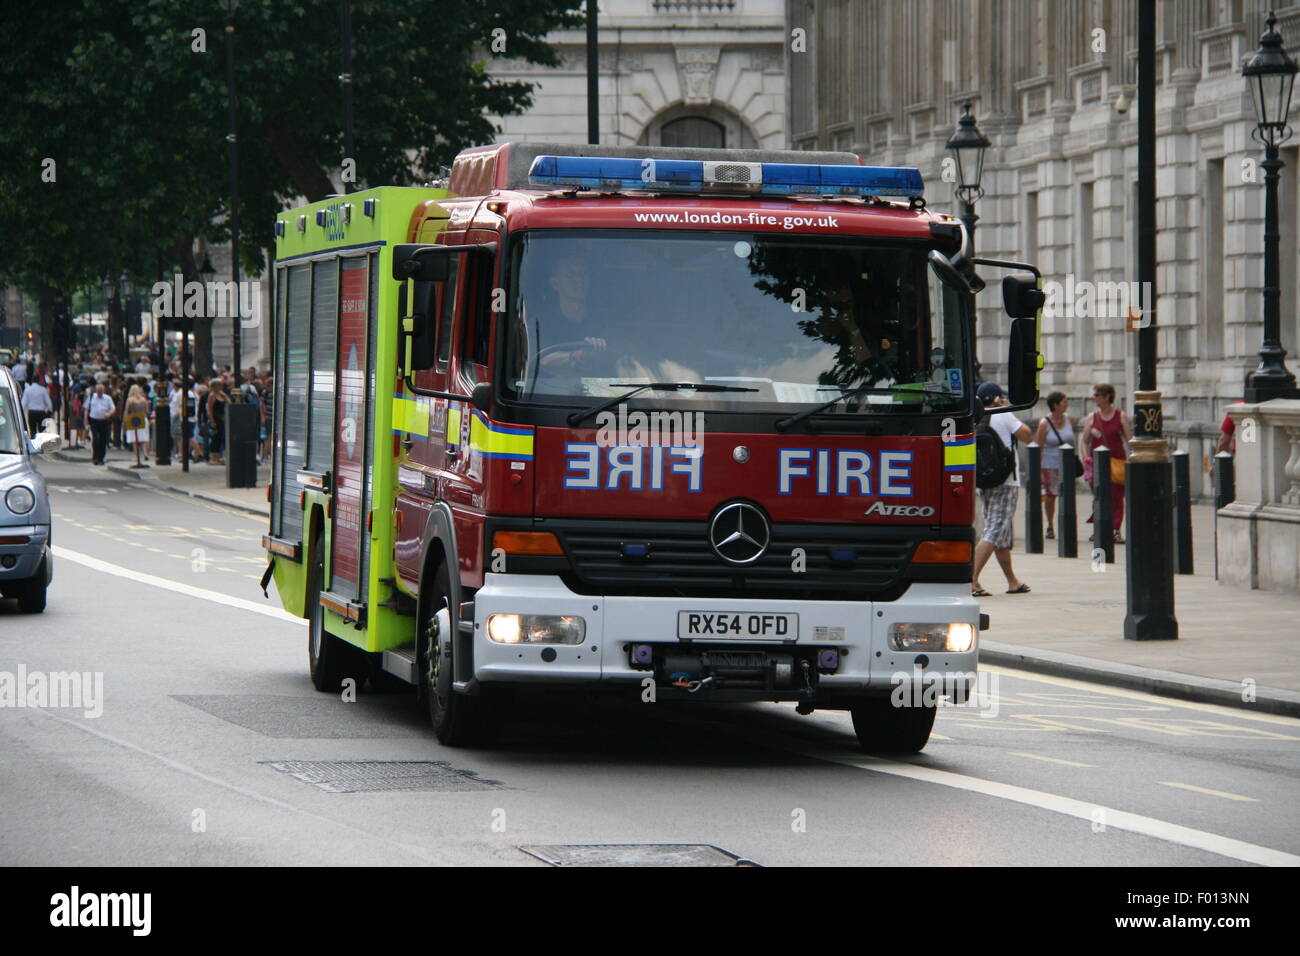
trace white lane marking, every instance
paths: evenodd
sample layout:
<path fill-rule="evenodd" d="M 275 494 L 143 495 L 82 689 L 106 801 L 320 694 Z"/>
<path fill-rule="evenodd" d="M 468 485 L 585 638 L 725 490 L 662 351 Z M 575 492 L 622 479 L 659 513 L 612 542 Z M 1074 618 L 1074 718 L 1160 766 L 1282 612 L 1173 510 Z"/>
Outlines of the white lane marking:
<path fill-rule="evenodd" d="M 1254 712 L 1241 708 L 1184 700 L 1137 691 L 1094 684 L 1078 680 L 1045 675 L 1006 667 L 983 664 L 980 669 L 1010 677 L 1086 691 L 1092 693 L 1143 701 L 1148 703 L 1157 702 L 1171 708 L 1180 708 L 1198 710 L 1222 716 L 1286 725 L 1294 728 L 1300 725 L 1300 719 L 1274 714 Z"/>
<path fill-rule="evenodd" d="M 1178 782 L 1170 781 L 1156 781 L 1162 785 L 1186 790 L 1202 794 L 1215 796 L 1227 799 L 1245 802 L 1260 802 L 1255 798 Z"/>
<path fill-rule="evenodd" d="M 806 755 L 838 764 L 971 792 L 1032 806 L 1089 821 L 1100 819 L 1106 827 L 1140 834 L 1254 864 L 1272 866 L 1300 866 L 1300 856 L 1153 818 L 1042 791 L 1006 784 L 933 768 L 884 760 L 879 758 L 840 755 L 803 750 Z"/>
<path fill-rule="evenodd" d="M 367 831 L 348 823 L 315 813 L 213 776 L 168 757 L 152 751 L 126 740 L 95 729 L 82 722 L 61 715 L 41 707 L 38 712 L 98 738 L 112 745 L 130 750 L 159 762 L 171 769 L 232 792 L 252 800 L 320 822 L 333 825 L 363 836 L 368 839 L 380 841 L 427 862 L 439 862 L 423 848 L 411 844 L 399 843 L 383 835 Z"/>
<path fill-rule="evenodd" d="M 1014 752 L 1007 752 L 1011 755 L 1016 756 L 1070 766 L 1082 768 L 1094 768 L 1095 765 L 1025 752 Z"/>
<path fill-rule="evenodd" d="M 145 584 L 238 609 L 250 611 L 281 620 L 305 626 L 305 620 L 288 613 L 281 608 L 271 606 L 174 581 L 137 571 L 59 546 L 53 546 L 52 550 L 56 558 L 72 561 L 92 569 Z"/>

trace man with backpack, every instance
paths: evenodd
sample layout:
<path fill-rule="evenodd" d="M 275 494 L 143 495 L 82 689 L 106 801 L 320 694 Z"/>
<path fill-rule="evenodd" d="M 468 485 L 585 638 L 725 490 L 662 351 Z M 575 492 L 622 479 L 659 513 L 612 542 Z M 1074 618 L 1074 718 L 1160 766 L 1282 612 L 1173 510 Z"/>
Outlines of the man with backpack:
<path fill-rule="evenodd" d="M 991 596 L 979 583 L 979 576 L 991 556 L 995 556 L 1007 580 L 1009 594 L 1029 593 L 1030 588 L 1015 576 L 1011 560 L 1014 520 L 1019 491 L 1018 460 L 1015 451 L 1015 440 L 1030 441 L 1030 428 L 1008 411 L 982 417 L 976 429 L 976 481 L 982 504 L 984 527 L 974 555 L 972 594 L 977 597 Z M 987 381 L 978 386 L 977 397 L 985 410 L 1009 403 L 998 383 Z"/>

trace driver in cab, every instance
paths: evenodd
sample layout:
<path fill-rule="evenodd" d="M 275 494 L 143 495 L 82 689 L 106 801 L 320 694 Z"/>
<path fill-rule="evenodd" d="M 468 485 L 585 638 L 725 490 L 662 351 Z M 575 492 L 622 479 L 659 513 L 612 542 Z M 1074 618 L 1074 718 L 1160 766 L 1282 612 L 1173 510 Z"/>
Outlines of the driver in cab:
<path fill-rule="evenodd" d="M 557 320 L 550 322 L 552 335 L 564 340 L 561 344 L 543 349 L 539 359 L 540 367 L 553 373 L 566 369 L 587 369 L 596 355 L 608 351 L 605 338 L 583 334 L 587 331 L 594 331 L 593 312 L 590 291 L 590 273 L 586 261 L 575 256 L 560 261 L 548 280 L 555 297 Z"/>

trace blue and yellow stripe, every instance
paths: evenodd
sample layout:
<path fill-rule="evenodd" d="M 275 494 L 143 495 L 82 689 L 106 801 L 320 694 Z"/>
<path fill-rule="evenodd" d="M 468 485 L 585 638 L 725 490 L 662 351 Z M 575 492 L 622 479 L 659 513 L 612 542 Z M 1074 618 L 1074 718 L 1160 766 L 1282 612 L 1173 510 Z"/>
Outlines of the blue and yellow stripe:
<path fill-rule="evenodd" d="M 975 443 L 973 436 L 950 440 L 944 440 L 944 471 L 969 471 L 974 470 L 976 458 Z"/>

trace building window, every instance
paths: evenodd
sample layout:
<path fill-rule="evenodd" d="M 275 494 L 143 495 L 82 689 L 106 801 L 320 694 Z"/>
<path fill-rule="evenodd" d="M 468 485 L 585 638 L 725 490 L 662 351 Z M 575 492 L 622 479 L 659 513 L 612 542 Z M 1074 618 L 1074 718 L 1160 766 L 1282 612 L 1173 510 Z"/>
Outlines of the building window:
<path fill-rule="evenodd" d="M 722 125 L 706 118 L 687 116 L 665 123 L 660 130 L 660 142 L 663 147 L 674 147 L 724 148 L 726 144 L 725 130 Z"/>

